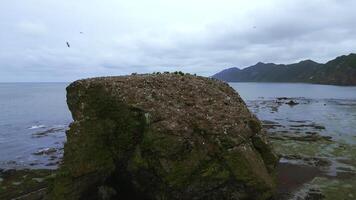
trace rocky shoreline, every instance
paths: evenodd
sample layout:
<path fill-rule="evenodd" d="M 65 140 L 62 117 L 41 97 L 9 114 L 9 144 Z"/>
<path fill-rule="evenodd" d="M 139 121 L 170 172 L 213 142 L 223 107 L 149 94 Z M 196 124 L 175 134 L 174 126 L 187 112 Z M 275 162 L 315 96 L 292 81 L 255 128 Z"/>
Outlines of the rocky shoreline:
<path fill-rule="evenodd" d="M 265 112 L 270 114 L 269 119 L 273 118 L 276 120 L 262 120 L 263 126 L 267 131 L 270 141 L 274 149 L 280 157 L 280 162 L 277 168 L 278 178 L 278 194 L 276 199 L 354 199 L 356 194 L 353 189 L 356 184 L 356 146 L 351 141 L 347 142 L 339 138 L 331 136 L 324 126 L 309 120 L 283 119 L 278 119 L 278 113 L 283 106 L 291 106 L 285 103 L 292 100 L 302 105 L 315 104 L 319 106 L 326 106 L 325 102 L 321 102 L 313 100 L 301 98 L 289 98 L 281 97 L 276 99 L 266 100 L 263 99 L 249 102 L 249 107 L 254 113 Z M 297 109 L 296 106 L 290 109 Z"/>
<path fill-rule="evenodd" d="M 353 189 L 356 184 L 356 164 L 355 145 L 343 142 L 325 133 L 327 128 L 317 122 L 309 120 L 291 119 L 278 120 L 277 115 L 274 120 L 262 117 L 262 127 L 268 134 L 269 141 L 280 158 L 280 163 L 276 166 L 277 192 L 272 198 L 276 200 L 291 199 L 354 199 L 356 195 Z M 19 197 L 18 199 L 40 199 L 48 193 L 47 188 L 51 188 L 55 175 L 59 171 L 47 170 L 2 170 L 0 173 L 0 199 L 8 199 Z M 275 99 L 262 99 L 254 101 L 248 101 L 247 106 L 252 112 L 258 115 L 263 112 L 273 115 L 288 107 L 294 109 L 300 106 L 316 103 L 309 99 L 279 97 Z M 36 153 L 40 156 L 47 156 L 55 151 L 52 149 L 45 149 Z M 39 134 L 34 136 L 46 137 L 46 134 Z M 324 106 L 323 102 L 320 106 Z"/>

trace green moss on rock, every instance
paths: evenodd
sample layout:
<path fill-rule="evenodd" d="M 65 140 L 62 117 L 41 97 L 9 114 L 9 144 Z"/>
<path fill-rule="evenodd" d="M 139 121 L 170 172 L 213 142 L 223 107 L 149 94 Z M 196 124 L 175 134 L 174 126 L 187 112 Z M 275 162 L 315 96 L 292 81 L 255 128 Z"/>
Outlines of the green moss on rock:
<path fill-rule="evenodd" d="M 87 79 L 74 82 L 67 89 L 67 101 L 74 119 L 67 133 L 68 141 L 65 145 L 63 164 L 48 196 L 53 199 L 202 199 L 269 199 L 275 190 L 274 169 L 277 159 L 264 137 L 260 123 L 249 111 L 245 104 L 236 92 L 226 84 L 215 80 L 181 73 L 156 73 L 152 75 L 140 75 Z"/>
<path fill-rule="evenodd" d="M 46 194 L 48 185 L 55 176 L 55 172 L 52 170 L 39 169 L 33 170 L 23 169 L 25 170 L 15 170 L 14 169 L 10 170 L 0 171 L 0 198 L 5 200 L 10 199 L 43 199 Z"/>

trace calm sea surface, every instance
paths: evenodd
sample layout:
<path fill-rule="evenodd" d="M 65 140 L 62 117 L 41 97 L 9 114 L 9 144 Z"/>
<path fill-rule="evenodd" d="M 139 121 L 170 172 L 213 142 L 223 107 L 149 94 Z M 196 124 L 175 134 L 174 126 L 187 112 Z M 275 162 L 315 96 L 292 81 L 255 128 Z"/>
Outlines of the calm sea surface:
<path fill-rule="evenodd" d="M 65 87 L 69 84 L 65 83 L 0 83 L 0 168 L 26 167 L 37 168 L 55 168 L 63 151 L 62 147 L 65 140 L 65 130 L 72 119 L 70 113 L 67 108 L 65 96 Z M 356 87 L 348 87 L 302 84 L 245 83 L 244 83 L 230 83 L 231 86 L 238 91 L 241 96 L 246 102 L 251 110 L 262 120 L 266 120 L 277 121 L 282 124 L 300 120 L 308 121 L 325 127 L 322 134 L 329 135 L 338 140 L 344 140 L 349 143 L 356 144 Z M 273 106 L 268 106 L 268 102 L 274 101 L 278 97 L 294 97 L 300 104 L 295 106 L 281 105 L 277 107 Z"/>
<path fill-rule="evenodd" d="M 352 100 L 356 100 L 356 87 L 333 86 L 329 85 L 306 84 L 300 83 L 228 83 L 235 89 L 236 89 L 241 96 L 245 100 L 257 100 L 263 98 L 289 97 L 293 97 L 295 98 L 300 97 L 312 99 L 337 99 Z"/>
<path fill-rule="evenodd" d="M 0 83 L 0 168 L 25 167 L 49 167 L 54 166 L 56 161 L 60 155 L 65 137 L 64 131 L 71 120 L 71 116 L 66 104 L 65 89 L 67 83 Z"/>

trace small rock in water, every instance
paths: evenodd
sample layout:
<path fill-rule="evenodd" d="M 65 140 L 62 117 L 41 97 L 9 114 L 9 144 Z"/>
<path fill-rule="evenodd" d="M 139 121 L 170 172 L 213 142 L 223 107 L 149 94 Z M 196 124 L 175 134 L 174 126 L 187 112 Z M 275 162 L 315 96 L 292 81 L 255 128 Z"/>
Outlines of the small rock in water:
<path fill-rule="evenodd" d="M 12 160 L 11 161 L 7 161 L 6 164 L 10 165 L 14 165 L 18 163 L 17 162 Z"/>
<path fill-rule="evenodd" d="M 299 103 L 293 100 L 289 100 L 291 101 L 286 102 L 286 104 L 292 106 L 300 104 Z"/>
<path fill-rule="evenodd" d="M 290 98 L 286 97 L 278 97 L 277 100 L 288 100 Z"/>
<path fill-rule="evenodd" d="M 65 128 L 61 127 L 57 128 L 51 128 L 43 131 L 37 132 L 33 134 L 32 133 L 32 137 L 37 138 L 48 136 L 50 134 L 60 132 L 64 132 L 65 130 Z"/>
<path fill-rule="evenodd" d="M 325 127 L 320 125 L 315 125 L 314 128 L 317 129 L 325 129 Z"/>
<path fill-rule="evenodd" d="M 312 135 L 318 135 L 320 133 L 316 132 L 306 131 L 305 134 Z"/>
<path fill-rule="evenodd" d="M 39 150 L 36 152 L 32 154 L 34 155 L 48 155 L 56 152 L 58 151 L 54 148 L 44 148 Z"/>
<path fill-rule="evenodd" d="M 53 155 L 51 155 L 49 159 L 50 160 L 52 161 L 58 158 L 57 156 Z"/>
<path fill-rule="evenodd" d="M 45 166 L 54 166 L 59 165 L 60 162 L 58 161 L 56 162 L 51 162 L 46 164 Z"/>
<path fill-rule="evenodd" d="M 37 161 L 35 162 L 33 162 L 29 163 L 29 166 L 35 166 L 41 164 Z"/>

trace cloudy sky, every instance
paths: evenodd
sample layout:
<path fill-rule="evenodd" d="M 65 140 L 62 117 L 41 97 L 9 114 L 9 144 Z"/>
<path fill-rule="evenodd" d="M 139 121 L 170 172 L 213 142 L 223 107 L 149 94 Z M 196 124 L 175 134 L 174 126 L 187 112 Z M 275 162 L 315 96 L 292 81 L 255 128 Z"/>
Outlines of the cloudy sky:
<path fill-rule="evenodd" d="M 128 74 L 135 72 L 144 73 L 158 71 L 174 71 L 179 70 L 209 76 L 225 68 L 236 66 L 242 68 L 260 62 L 290 63 L 309 58 L 319 62 L 324 62 L 339 55 L 356 52 L 356 1 L 351 0 L 202 0 L 0 0 L 0 82 L 29 81 L 70 81 L 85 77 Z M 66 44 L 67 40 L 71 44 L 69 49 Z"/>

